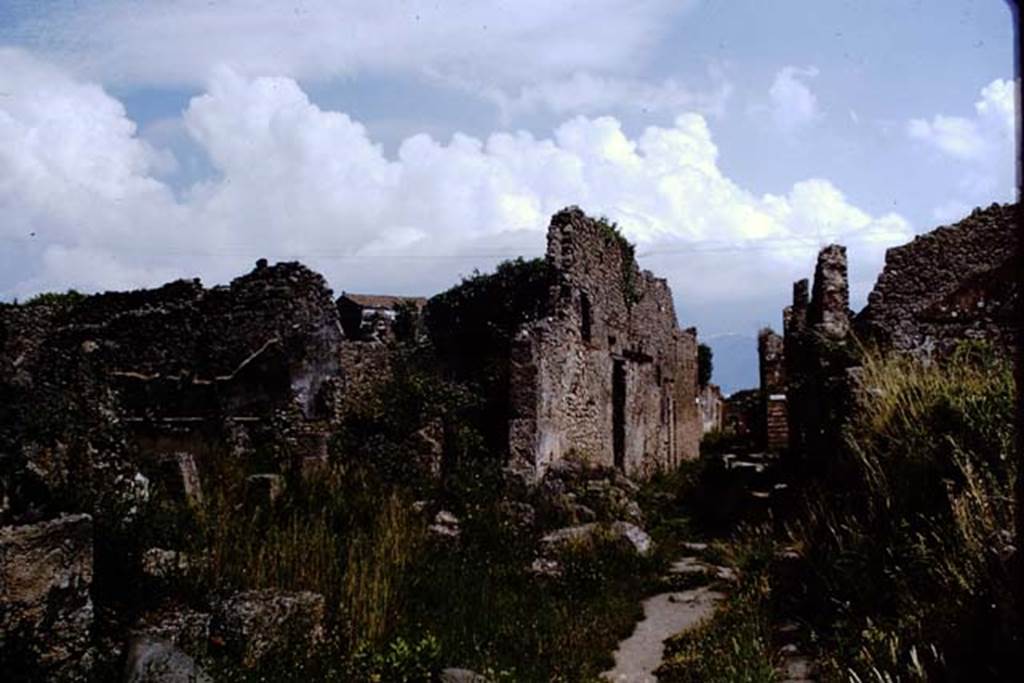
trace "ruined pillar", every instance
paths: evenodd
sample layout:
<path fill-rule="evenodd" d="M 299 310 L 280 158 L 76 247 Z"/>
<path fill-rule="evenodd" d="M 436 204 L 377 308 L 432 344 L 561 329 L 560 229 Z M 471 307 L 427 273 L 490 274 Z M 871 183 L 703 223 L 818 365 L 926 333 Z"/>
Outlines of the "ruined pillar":
<path fill-rule="evenodd" d="M 793 283 L 791 305 L 784 309 L 783 349 L 787 404 L 788 443 L 791 454 L 804 453 L 805 443 L 802 401 L 808 373 L 805 337 L 807 332 L 809 305 L 809 281 L 805 278 Z"/>
<path fill-rule="evenodd" d="M 761 395 L 763 414 L 763 442 L 768 451 L 781 451 L 788 445 L 787 404 L 783 338 L 768 327 L 759 332 L 758 347 Z"/>
<path fill-rule="evenodd" d="M 813 289 L 808 314 L 808 323 L 827 339 L 837 341 L 844 340 L 850 330 L 849 294 L 847 260 L 845 247 L 833 244 L 822 249 L 819 253 L 814 276 Z"/>

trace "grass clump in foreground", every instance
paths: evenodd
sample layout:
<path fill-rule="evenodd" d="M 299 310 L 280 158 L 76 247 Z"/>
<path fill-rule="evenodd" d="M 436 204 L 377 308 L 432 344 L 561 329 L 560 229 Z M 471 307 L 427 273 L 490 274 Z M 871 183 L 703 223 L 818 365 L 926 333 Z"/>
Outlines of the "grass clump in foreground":
<path fill-rule="evenodd" d="M 641 615 L 641 598 L 650 593 L 665 564 L 664 557 L 638 558 L 607 538 L 568 549 L 560 559 L 564 573 L 557 577 L 535 576 L 530 570 L 541 530 L 513 523 L 501 503 L 510 495 L 502 483 L 500 462 L 480 450 L 482 442 L 456 412 L 467 402 L 453 392 L 453 409 L 442 414 L 463 445 L 444 481 L 418 476 L 415 459 L 406 448 L 407 432 L 435 415 L 441 395 L 428 376 L 412 367 L 409 374 L 382 388 L 381 400 L 366 400 L 369 414 L 333 441 L 331 466 L 313 476 L 288 475 L 284 491 L 275 501 L 254 507 L 247 493 L 246 478 L 257 464 L 227 455 L 212 459 L 203 480 L 211 482 L 200 507 L 148 526 L 167 531 L 167 537 L 148 539 L 141 545 L 180 548 L 198 560 L 186 586 L 174 589 L 174 599 L 189 602 L 200 611 L 208 609 L 209 596 L 256 588 L 315 591 L 325 597 L 327 642 L 312 657 L 306 647 L 270 654 L 252 670 L 242 670 L 229 658 L 214 653 L 202 663 L 221 681 L 430 681 L 445 667 L 464 667 L 483 673 L 495 681 L 591 681 L 612 664 L 611 653 Z M 450 510 L 462 521 L 458 539 L 431 536 L 426 529 L 436 509 Z M 395 408 L 384 418 L 375 412 L 378 406 Z M 434 501 L 421 513 L 415 501 Z"/>
<path fill-rule="evenodd" d="M 412 499 L 397 490 L 375 502 L 378 511 L 369 513 L 370 500 L 354 500 L 341 491 L 335 497 L 286 501 L 267 521 L 219 517 L 202 558 L 206 559 L 196 585 L 201 590 L 231 590 L 268 587 L 319 592 L 327 598 L 328 643 L 311 659 L 306 652 L 275 652 L 252 671 L 240 671 L 223 661 L 213 661 L 210 669 L 225 681 L 275 680 L 376 681 L 433 681 L 443 667 L 465 667 L 486 674 L 493 681 L 591 681 L 612 664 L 611 652 L 642 615 L 640 605 L 664 565 L 662 558 L 639 558 L 608 538 L 568 548 L 558 557 L 564 573 L 557 577 L 537 577 L 528 570 L 537 539 L 503 524 L 497 505 L 463 510 L 461 539 L 431 539 L 425 532 L 425 522 L 412 512 Z M 368 522 L 359 518 L 364 511 L 371 515 Z"/>
<path fill-rule="evenodd" d="M 770 623 L 772 594 L 769 573 L 774 550 L 774 542 L 767 527 L 743 528 L 733 542 L 717 547 L 723 559 L 739 571 L 739 582 L 730 589 L 712 617 L 698 626 L 674 637 L 666 643 L 665 662 L 657 671 L 658 680 L 670 683 L 699 683 L 768 682 L 776 680 L 775 668 L 772 656 Z"/>
<path fill-rule="evenodd" d="M 792 532 L 806 562 L 790 608 L 805 618 L 817 633 L 825 679 L 888 681 L 961 680 L 1009 680 L 1019 674 L 1022 646 L 1013 608 L 1011 566 L 1016 463 L 1012 448 L 1014 387 L 1010 362 L 976 343 L 961 347 L 951 359 L 928 365 L 910 358 L 866 355 L 858 400 L 845 428 L 845 451 L 834 461 Z"/>

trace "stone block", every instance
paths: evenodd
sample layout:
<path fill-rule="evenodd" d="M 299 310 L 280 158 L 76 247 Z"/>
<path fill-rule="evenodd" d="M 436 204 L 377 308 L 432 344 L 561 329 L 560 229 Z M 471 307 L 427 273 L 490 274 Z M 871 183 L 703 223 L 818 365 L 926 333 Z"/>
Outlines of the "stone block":
<path fill-rule="evenodd" d="M 270 589 L 239 593 L 217 603 L 214 608 L 211 626 L 211 637 L 223 642 L 224 646 L 231 655 L 237 657 L 244 668 L 253 668 L 266 656 L 283 652 L 312 652 L 322 644 L 324 637 L 324 597 L 314 592 L 289 592 Z"/>
<path fill-rule="evenodd" d="M 125 683 L 213 683 L 213 678 L 208 674 L 187 654 L 166 640 L 145 636 L 133 638 L 129 645 L 124 679 Z"/>

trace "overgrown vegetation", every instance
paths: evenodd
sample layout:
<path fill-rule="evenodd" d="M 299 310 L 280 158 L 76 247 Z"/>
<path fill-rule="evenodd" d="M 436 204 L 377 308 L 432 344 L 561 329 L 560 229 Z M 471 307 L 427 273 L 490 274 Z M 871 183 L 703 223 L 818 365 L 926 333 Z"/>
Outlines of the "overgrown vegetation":
<path fill-rule="evenodd" d="M 495 681 L 590 681 L 611 664 L 610 654 L 640 616 L 639 600 L 652 589 L 665 558 L 639 558 L 608 539 L 568 549 L 560 558 L 564 572 L 560 577 L 538 577 L 529 571 L 537 537 L 511 524 L 495 498 L 464 496 L 459 539 L 429 538 L 425 516 L 417 513 L 407 486 L 386 482 L 370 469 L 337 469 L 306 485 L 296 481 L 282 498 L 250 515 L 237 514 L 242 504 L 241 471 L 221 472 L 226 488 L 213 492 L 195 521 L 189 551 L 198 560 L 190 587 L 199 607 L 208 593 L 262 587 L 316 591 L 327 597 L 328 640 L 319 656 L 309 658 L 307 653 L 275 653 L 254 671 L 240 672 L 215 659 L 208 664 L 228 680 L 430 681 L 442 666 L 461 666 L 488 673 Z"/>
<path fill-rule="evenodd" d="M 245 478 L 256 470 L 267 471 L 266 458 L 257 453 L 243 461 L 229 457 L 211 458 L 203 506 L 192 511 L 154 505 L 151 527 L 168 533 L 139 540 L 140 547 L 182 547 L 196 560 L 188 578 L 174 591 L 202 609 L 211 594 L 266 587 L 317 592 L 326 597 L 327 641 L 315 657 L 306 652 L 275 652 L 252 671 L 239 671 L 220 657 L 204 662 L 221 680 L 427 681 L 445 666 L 468 667 L 496 681 L 591 681 L 612 664 L 610 654 L 639 618 L 641 597 L 653 591 L 666 557 L 639 558 L 607 539 L 569 549 L 561 558 L 561 576 L 537 576 L 530 566 L 538 545 L 539 528 L 519 523 L 501 503 L 517 495 L 508 489 L 501 468 L 505 460 L 488 448 L 480 429 L 486 386 L 458 381 L 458 374 L 437 365 L 430 344 L 410 342 L 395 347 L 389 379 L 353 408 L 344 426 L 331 443 L 331 465 L 315 475 L 289 474 L 284 494 L 255 506 Z M 519 311 L 489 311 L 500 324 L 474 329 L 471 323 L 445 341 L 462 344 L 481 339 L 509 343 L 511 330 L 538 310 L 512 290 L 517 276 L 505 269 L 505 282 L 472 282 Z M 427 530 L 436 509 L 452 511 L 461 521 L 457 539 L 430 535 Z M 433 424 L 443 437 L 442 469 L 437 472 L 435 455 L 423 460 L 422 426 Z M 454 319 L 482 301 L 453 292 L 440 310 Z M 537 263 L 506 266 L 525 269 L 539 288 L 544 276 Z M 485 348 L 471 363 L 487 363 Z"/>
<path fill-rule="evenodd" d="M 770 529 L 763 527 L 742 528 L 730 542 L 716 544 L 717 560 L 737 569 L 740 577 L 738 584 L 730 588 L 724 600 L 712 617 L 697 627 L 674 637 L 667 642 L 665 663 L 658 670 L 658 680 L 670 683 L 732 683 L 740 681 L 752 683 L 776 681 L 776 677 L 771 640 L 771 596 L 770 570 L 775 544 Z"/>
<path fill-rule="evenodd" d="M 815 651 L 821 680 L 850 681 L 1017 680 L 1022 669 L 1022 647 L 1012 591 L 1015 460 L 1013 456 L 1013 382 L 1010 361 L 983 344 L 964 344 L 950 359 L 929 364 L 908 357 L 862 352 L 859 386 L 840 415 L 826 415 L 843 447 L 818 456 L 819 464 L 801 484 L 808 491 L 796 517 L 781 531 L 748 533 L 717 549 L 726 561 L 740 565 L 740 581 L 711 620 L 668 643 L 669 660 L 658 674 L 667 681 L 775 681 L 772 624 L 793 620 Z M 797 550 L 798 557 L 785 562 L 772 558 L 779 540 Z M 715 468 L 705 463 L 698 490 L 715 489 Z M 691 494 L 689 503 L 698 520 L 709 521 L 699 497 Z M 716 509 L 729 507 L 721 494 Z"/>
<path fill-rule="evenodd" d="M 866 354 L 859 398 L 844 431 L 845 450 L 837 454 L 818 490 L 810 495 L 805 512 L 792 529 L 805 561 L 801 587 L 789 609 L 809 620 L 816 632 L 827 669 L 832 678 L 882 681 L 1010 679 L 1020 672 L 1019 624 L 1014 623 L 1010 559 L 1012 554 L 1013 488 L 1017 465 L 1012 451 L 1014 388 L 1010 363 L 983 345 L 964 345 L 949 361 L 928 365 L 909 358 Z"/>
<path fill-rule="evenodd" d="M 65 292 L 45 292 L 37 294 L 24 301 L 22 305 L 29 306 L 52 306 L 68 309 L 81 302 L 87 296 L 74 289 L 70 289 Z"/>
<path fill-rule="evenodd" d="M 502 530 L 501 524 L 486 514 L 470 519 L 465 547 L 457 553 L 440 551 L 430 556 L 417 574 L 416 599 L 410 606 L 409 619 L 436 627 L 446 655 L 456 662 L 477 670 L 500 671 L 514 681 L 569 681 L 592 680 L 612 664 L 611 654 L 618 640 L 628 634 L 640 615 L 639 600 L 649 591 L 660 564 L 658 559 L 643 560 L 623 551 L 620 545 L 603 540 L 569 549 L 561 558 L 564 574 L 560 578 L 532 576 L 523 560 L 531 556 L 531 540 Z"/>
<path fill-rule="evenodd" d="M 702 388 L 707 386 L 711 382 L 713 371 L 713 353 L 711 347 L 701 342 L 698 346 L 698 386 Z"/>
<path fill-rule="evenodd" d="M 432 298 L 425 309 L 424 315 L 426 330 L 438 356 L 450 360 L 444 370 L 448 376 L 481 398 L 479 425 L 491 452 L 500 453 L 504 450 L 505 420 L 508 414 L 510 358 L 514 336 L 523 325 L 546 315 L 550 289 L 554 282 L 554 274 L 546 259 L 525 260 L 521 258 L 501 263 L 493 274 L 475 273 L 457 286 Z"/>

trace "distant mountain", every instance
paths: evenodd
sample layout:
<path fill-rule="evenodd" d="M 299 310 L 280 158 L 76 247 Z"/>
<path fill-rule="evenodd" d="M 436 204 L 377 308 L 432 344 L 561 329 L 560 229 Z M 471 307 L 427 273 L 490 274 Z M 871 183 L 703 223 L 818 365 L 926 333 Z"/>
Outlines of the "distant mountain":
<path fill-rule="evenodd" d="M 724 394 L 729 394 L 742 389 L 753 388 L 759 386 L 759 379 L 756 335 L 747 335 L 736 333 L 729 333 L 698 339 L 712 348 L 713 356 L 713 372 L 711 381 L 720 386 Z"/>

